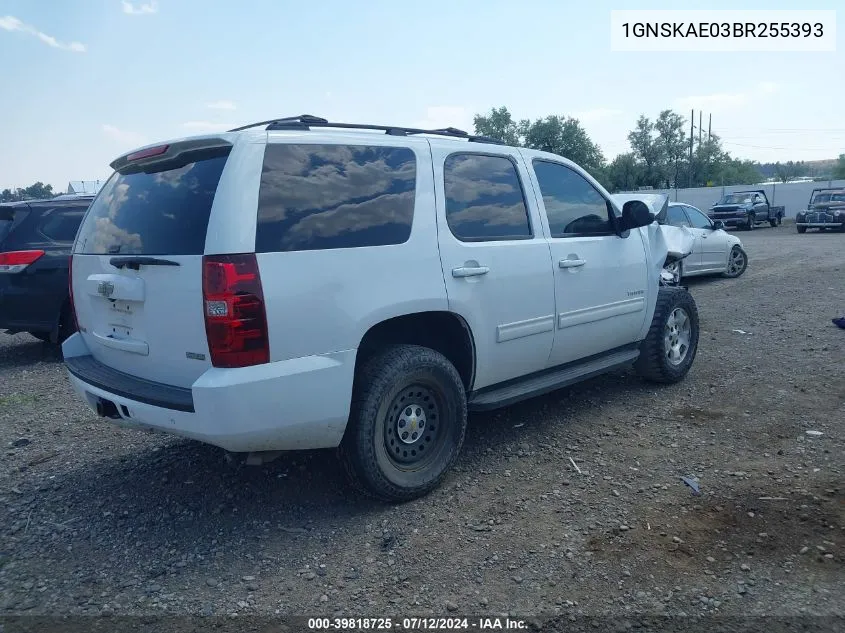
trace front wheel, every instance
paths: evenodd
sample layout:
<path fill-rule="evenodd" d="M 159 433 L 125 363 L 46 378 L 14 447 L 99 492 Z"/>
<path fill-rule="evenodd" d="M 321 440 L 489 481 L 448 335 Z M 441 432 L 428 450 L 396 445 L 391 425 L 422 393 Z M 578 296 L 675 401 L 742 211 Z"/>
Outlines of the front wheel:
<path fill-rule="evenodd" d="M 800 234 L 802 234 L 806 232 L 806 227 L 802 226 L 796 226 L 797 232 Z"/>
<path fill-rule="evenodd" d="M 365 494 L 387 502 L 407 501 L 425 495 L 436 487 L 456 461 L 464 439 L 467 421 L 467 404 L 465 390 L 460 376 L 451 362 L 441 354 L 429 348 L 411 345 L 390 346 L 365 362 L 357 372 L 348 427 L 340 447 L 340 454 L 353 485 Z"/>
<path fill-rule="evenodd" d="M 635 364 L 635 368 L 638 374 L 647 380 L 658 383 L 676 383 L 683 379 L 689 371 L 697 351 L 699 336 L 699 315 L 695 301 L 690 293 L 682 288 L 662 287 L 659 291 L 651 326 L 647 335 L 640 348 L 640 355 Z"/>
<path fill-rule="evenodd" d="M 725 277 L 734 278 L 741 276 L 745 271 L 747 267 L 748 261 L 747 255 L 743 249 L 739 246 L 734 246 L 729 254 L 727 268 L 724 274 Z"/>

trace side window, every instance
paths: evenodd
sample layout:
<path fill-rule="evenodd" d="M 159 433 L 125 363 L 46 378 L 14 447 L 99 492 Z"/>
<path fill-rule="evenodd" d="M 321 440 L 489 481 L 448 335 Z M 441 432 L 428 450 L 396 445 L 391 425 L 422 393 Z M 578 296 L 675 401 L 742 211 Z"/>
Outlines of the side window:
<path fill-rule="evenodd" d="M 444 173 L 447 223 L 454 236 L 463 241 L 486 241 L 530 238 L 532 234 L 524 194 L 515 164 L 508 157 L 461 153 L 448 156 L 444 164 Z"/>
<path fill-rule="evenodd" d="M 73 242 L 76 236 L 77 231 L 85 213 L 87 206 L 81 206 L 77 205 L 57 208 L 51 211 L 44 219 L 39 229 L 42 234 L 51 239 L 58 242 Z"/>
<path fill-rule="evenodd" d="M 679 206 L 672 205 L 674 206 L 669 206 L 667 214 L 667 220 L 668 224 L 678 227 L 686 226 L 689 227 L 690 223 L 684 211 L 684 206 Z"/>
<path fill-rule="evenodd" d="M 687 214 L 694 228 L 705 229 L 710 229 L 712 225 L 708 217 L 696 208 L 687 206 L 686 208 Z"/>
<path fill-rule="evenodd" d="M 544 203 L 552 237 L 569 237 L 589 235 L 604 235 L 613 234 L 609 216 L 609 206 L 607 201 L 589 182 L 576 172 L 561 164 L 536 159 L 533 164 Z"/>
<path fill-rule="evenodd" d="M 275 252 L 351 248 L 398 244 L 409 240 L 413 220 L 416 186 L 416 156 L 410 148 L 377 146 L 290 144 L 271 143 L 266 147 L 259 193 L 256 245 L 256 252 Z"/>

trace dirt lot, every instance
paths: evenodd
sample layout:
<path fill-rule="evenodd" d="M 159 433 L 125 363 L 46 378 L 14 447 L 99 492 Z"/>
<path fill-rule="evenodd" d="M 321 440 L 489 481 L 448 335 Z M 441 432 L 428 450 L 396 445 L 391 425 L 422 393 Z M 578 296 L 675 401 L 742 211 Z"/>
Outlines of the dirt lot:
<path fill-rule="evenodd" d="M 230 463 L 217 449 L 163 436 L 120 430 L 98 419 L 74 399 L 60 363 L 44 345 L 25 335 L 0 337 L 0 614 L 290 614 L 360 616 L 482 613 L 559 616 L 557 621 L 605 614 L 844 615 L 845 607 L 845 333 L 831 324 L 831 317 L 845 314 L 845 235 L 796 234 L 793 226 L 739 233 L 751 258 L 747 273 L 738 280 L 708 279 L 689 283 L 701 313 L 702 334 L 698 356 L 688 378 L 676 387 L 656 388 L 620 372 L 497 413 L 472 417 L 462 458 L 442 488 L 424 499 L 394 508 L 363 501 L 349 494 L 333 452 L 295 454 L 259 468 Z M 702 494 L 695 497 L 680 476 L 698 476 Z"/>

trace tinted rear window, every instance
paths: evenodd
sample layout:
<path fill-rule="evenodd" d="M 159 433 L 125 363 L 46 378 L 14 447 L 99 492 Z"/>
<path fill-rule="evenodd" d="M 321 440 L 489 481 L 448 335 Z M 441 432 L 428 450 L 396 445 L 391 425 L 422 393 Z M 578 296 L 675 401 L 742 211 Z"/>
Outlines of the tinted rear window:
<path fill-rule="evenodd" d="M 59 207 L 44 215 L 39 228 L 40 232 L 47 237 L 58 242 L 73 242 L 80 224 L 88 205 L 86 204 Z"/>
<path fill-rule="evenodd" d="M 153 165 L 143 172 L 128 174 L 114 173 L 92 204 L 80 229 L 75 252 L 86 254 L 189 255 L 203 255 L 212 202 L 229 153 L 227 149 L 203 154 L 202 158 L 180 166 L 167 165 L 167 169 L 157 171 Z"/>
<path fill-rule="evenodd" d="M 408 148 L 379 146 L 267 144 L 260 188 L 256 240 L 256 252 L 274 252 L 362 247 L 404 243 L 410 237 L 414 208 L 416 176 L 416 162 L 414 152 Z"/>

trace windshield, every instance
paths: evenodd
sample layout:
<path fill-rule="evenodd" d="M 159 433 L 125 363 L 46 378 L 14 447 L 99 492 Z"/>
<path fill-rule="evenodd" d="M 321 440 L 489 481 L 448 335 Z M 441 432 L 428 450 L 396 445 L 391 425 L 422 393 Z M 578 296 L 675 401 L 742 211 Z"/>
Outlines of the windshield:
<path fill-rule="evenodd" d="M 815 195 L 812 200 L 811 204 L 823 204 L 836 202 L 845 203 L 845 192 L 833 192 L 831 193 L 820 193 Z"/>
<path fill-rule="evenodd" d="M 733 193 L 735 194 L 727 194 L 721 199 L 720 204 L 745 204 L 751 202 L 751 194 Z"/>

